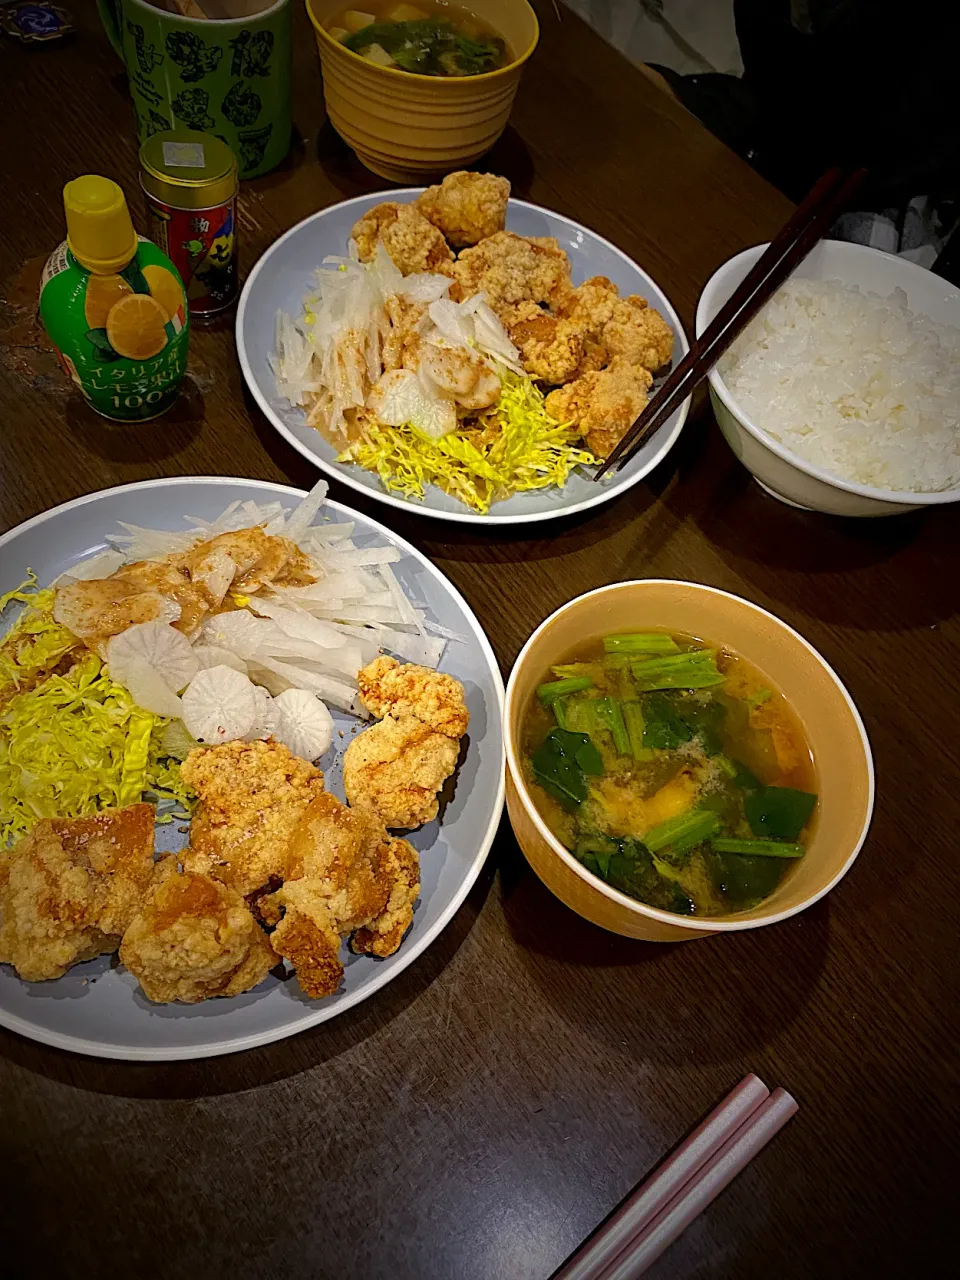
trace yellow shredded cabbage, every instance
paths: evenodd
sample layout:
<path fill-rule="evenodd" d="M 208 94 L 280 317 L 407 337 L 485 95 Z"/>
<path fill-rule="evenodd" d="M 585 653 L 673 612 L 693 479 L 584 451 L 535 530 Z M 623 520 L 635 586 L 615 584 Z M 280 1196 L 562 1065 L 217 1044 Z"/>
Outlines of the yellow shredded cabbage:
<path fill-rule="evenodd" d="M 55 593 L 51 588 L 39 590 L 36 574 L 28 568 L 28 577 L 16 588 L 0 596 L 0 614 L 10 603 L 17 602 L 28 606 L 6 636 L 0 640 L 0 703 L 25 686 L 34 684 L 38 676 L 50 670 L 67 654 L 78 646 L 78 640 L 67 629 L 54 621 L 52 615 Z"/>
<path fill-rule="evenodd" d="M 493 502 L 515 493 L 552 486 L 563 487 L 575 466 L 596 464 L 599 459 L 582 447 L 578 433 L 570 424 L 559 423 L 546 413 L 543 394 L 530 379 L 504 370 L 501 394 L 494 411 L 501 430 L 493 439 L 476 444 L 470 432 L 455 432 L 435 441 L 409 425 L 390 427 L 379 424 L 367 428 L 364 437 L 341 454 L 338 461 L 353 462 L 378 474 L 385 488 L 412 498 L 423 499 L 426 484 L 434 484 L 481 514 L 488 512 Z"/>
<path fill-rule="evenodd" d="M 124 687 L 109 679 L 98 656 L 85 650 L 65 674 L 44 674 L 77 644 L 76 638 L 52 620 L 53 591 L 38 591 L 33 573 L 21 587 L 0 597 L 0 608 L 14 600 L 29 606 L 0 647 L 0 683 L 13 693 L 0 710 L 0 849 L 24 834 L 41 818 L 87 816 L 104 807 L 120 807 L 147 799 L 183 813 L 189 812 L 192 796 L 181 780 L 179 766 L 163 747 L 162 734 L 169 721 L 138 708 Z M 159 821 L 171 821 L 170 812 L 159 815 Z"/>

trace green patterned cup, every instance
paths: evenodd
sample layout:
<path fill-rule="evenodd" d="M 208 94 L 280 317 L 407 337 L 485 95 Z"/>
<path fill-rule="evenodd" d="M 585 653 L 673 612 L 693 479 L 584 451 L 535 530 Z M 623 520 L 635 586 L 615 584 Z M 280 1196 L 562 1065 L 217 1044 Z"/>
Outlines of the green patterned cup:
<path fill-rule="evenodd" d="M 182 126 L 214 134 L 230 145 L 237 158 L 240 178 L 252 178 L 274 169 L 287 155 L 291 129 L 291 0 L 280 0 L 250 17 L 219 20 L 191 19 L 156 8 L 142 0 L 96 0 L 107 34 L 126 65 L 141 143 L 156 132 Z"/>

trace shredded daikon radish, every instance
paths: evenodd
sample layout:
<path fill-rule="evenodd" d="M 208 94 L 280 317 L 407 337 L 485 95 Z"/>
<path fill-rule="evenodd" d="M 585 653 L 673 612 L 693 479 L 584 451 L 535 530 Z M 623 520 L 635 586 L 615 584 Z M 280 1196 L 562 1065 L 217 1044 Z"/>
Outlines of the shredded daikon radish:
<path fill-rule="evenodd" d="M 404 556 L 397 546 L 356 545 L 354 522 L 333 522 L 322 514 L 327 485 L 323 480 L 291 510 L 278 501 L 234 500 L 214 519 L 188 518 L 189 528 L 174 532 L 126 524 L 108 539 L 118 550 L 98 554 L 102 565 L 117 567 L 117 558 L 157 560 L 176 557 L 221 534 L 255 527 L 295 542 L 307 557 L 316 582 L 294 587 L 261 587 L 245 597 L 234 595 L 227 611 L 208 616 L 191 638 L 168 625 L 179 617 L 179 606 L 171 602 L 171 615 L 127 629 L 109 642 L 108 659 L 118 678 L 144 708 L 184 722 L 186 739 L 210 742 L 267 737 L 285 732 L 280 698 L 287 690 L 295 694 L 285 701 L 295 722 L 286 726 L 291 740 L 312 752 L 323 739 L 327 703 L 355 714 L 365 715 L 357 690 L 357 672 L 384 650 L 403 660 L 436 667 L 451 632 L 428 621 L 406 594 L 393 568 Z M 191 570 L 216 600 L 229 586 L 230 557 L 218 549 Z"/>

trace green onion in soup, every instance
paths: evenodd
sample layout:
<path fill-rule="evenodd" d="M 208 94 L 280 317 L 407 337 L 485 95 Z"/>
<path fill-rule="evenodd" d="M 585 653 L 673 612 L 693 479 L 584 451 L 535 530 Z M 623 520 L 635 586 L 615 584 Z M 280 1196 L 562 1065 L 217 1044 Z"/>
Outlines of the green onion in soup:
<path fill-rule="evenodd" d="M 505 40 L 469 11 L 455 5 L 425 1 L 421 4 L 374 3 L 363 9 L 344 9 L 326 26 L 330 35 L 367 60 L 413 74 L 446 77 L 461 77 L 485 74 L 507 65 L 511 59 Z"/>
<path fill-rule="evenodd" d="M 805 852 L 817 805 L 814 763 L 802 727 L 786 700 L 742 659 L 724 649 L 678 633 L 651 631 L 612 635 L 585 646 L 546 673 L 526 717 L 523 740 L 528 782 L 537 806 L 552 831 L 589 871 L 615 888 L 651 906 L 684 915 L 721 916 L 751 908 L 771 894 Z"/>

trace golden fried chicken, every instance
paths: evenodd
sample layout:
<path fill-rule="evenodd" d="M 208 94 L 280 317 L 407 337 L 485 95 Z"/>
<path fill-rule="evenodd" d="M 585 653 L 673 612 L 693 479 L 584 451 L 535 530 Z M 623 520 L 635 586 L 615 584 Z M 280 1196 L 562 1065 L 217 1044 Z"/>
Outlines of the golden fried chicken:
<path fill-rule="evenodd" d="M 413 906 L 420 889 L 419 874 L 419 858 L 416 850 L 405 840 L 388 836 L 379 844 L 377 882 L 388 889 L 387 901 L 381 912 L 353 935 L 350 945 L 353 952 L 384 957 L 395 953 L 413 919 Z"/>
<path fill-rule="evenodd" d="M 269 923 L 277 923 L 271 938 L 273 947 L 294 966 L 302 990 L 315 999 L 334 993 L 342 979 L 343 967 L 339 957 L 341 937 L 356 930 L 353 949 L 385 957 L 397 949 L 412 919 L 412 908 L 419 889 L 419 857 L 406 841 L 387 838 L 379 821 L 367 810 L 348 809 L 327 792 L 313 800 L 296 829 L 290 845 L 289 876 L 281 888 L 260 902 L 261 915 Z"/>
<path fill-rule="evenodd" d="M 469 722 L 469 713 L 465 703 L 463 685 L 452 676 L 415 664 L 401 664 L 391 657 L 383 655 L 375 659 L 358 673 L 358 690 L 364 706 L 377 718 L 413 715 L 438 732 L 452 738 L 460 738 L 466 733 Z"/>
<path fill-rule="evenodd" d="M 385 202 L 373 208 L 355 223 L 351 231 L 351 238 L 356 241 L 360 260 L 368 263 L 375 255 L 378 241 L 382 241 L 390 257 L 403 275 L 424 272 L 449 273 L 453 255 L 442 234 L 414 205 Z"/>
<path fill-rule="evenodd" d="M 560 316 L 583 325 L 587 339 L 598 344 L 605 350 L 608 363 L 619 356 L 629 363 L 642 365 L 653 373 L 671 360 L 674 339 L 672 330 L 663 317 L 638 295 L 621 298 L 616 287 L 607 277 L 593 277 L 577 288 L 559 305 Z"/>
<path fill-rule="evenodd" d="M 509 308 L 523 302 L 542 303 L 557 307 L 570 291 L 570 267 L 568 258 L 555 239 L 548 237 L 527 238 L 505 231 L 501 231 L 462 251 L 453 267 L 455 281 L 450 296 L 459 302 L 483 290 L 491 307 L 506 322 L 509 318 Z"/>
<path fill-rule="evenodd" d="M 440 185 L 429 186 L 416 202 L 416 207 L 443 235 L 450 244 L 456 248 L 475 245 L 480 241 L 504 229 L 506 211 L 510 193 L 510 184 L 507 179 L 493 175 L 459 171 L 447 175 Z"/>
<path fill-rule="evenodd" d="M 213 997 L 238 995 L 257 986 L 280 960 L 238 892 L 207 876 L 178 869 L 176 856 L 169 856 L 158 862 L 152 883 L 140 909 L 127 928 L 120 947 L 120 959 L 137 980 L 149 1000 L 159 1003 L 173 1002 L 196 1003 Z"/>
<path fill-rule="evenodd" d="M 582 325 L 575 321 L 557 318 L 534 303 L 524 302 L 512 309 L 507 327 L 509 336 L 520 352 L 522 364 L 527 373 L 533 377 L 552 384 L 563 384 L 576 376 L 584 357 L 584 331 Z"/>
<path fill-rule="evenodd" d="M 321 998 L 335 991 L 344 973 L 339 957 L 341 936 L 377 918 L 387 904 L 391 884 L 379 879 L 378 849 L 385 836 L 382 826 L 369 812 L 349 809 L 329 793 L 321 793 L 310 803 L 289 841 L 288 877 L 279 889 L 258 903 L 262 919 L 277 925 L 271 937 L 273 947 L 295 967 L 301 988 L 311 997 Z"/>
<path fill-rule="evenodd" d="M 290 881 L 271 897 L 273 910 L 283 909 L 282 918 L 271 935 L 271 943 L 295 970 L 298 983 L 305 995 L 317 1000 L 335 993 L 343 977 L 343 965 L 339 957 L 341 937 L 335 921 L 327 906 L 318 881 Z"/>
<path fill-rule="evenodd" d="M 386 827 L 412 829 L 436 817 L 439 807 L 438 794 L 447 778 L 455 771 L 460 739 L 468 729 L 469 717 L 462 684 L 451 676 L 414 664 L 400 664 L 394 659 L 381 655 L 358 673 L 358 687 L 362 702 L 371 713 L 383 719 L 357 735 L 344 754 L 344 785 L 349 804 L 372 809 Z"/>
<path fill-rule="evenodd" d="M 152 805 L 140 804 L 81 818 L 42 820 L 11 849 L 0 852 L 0 962 L 11 963 L 27 982 L 59 978 L 71 965 L 117 949 L 121 936 L 137 910 L 152 875 L 155 813 Z"/>
<path fill-rule="evenodd" d="M 191 825 L 191 847 L 182 860 L 189 870 L 210 875 L 245 896 L 287 875 L 288 848 L 292 834 L 311 801 L 323 791 L 323 774 L 314 766 L 297 757 L 279 743 L 234 741 L 192 751 L 181 767 L 182 780 L 200 797 Z"/>
<path fill-rule="evenodd" d="M 584 374 L 575 381 L 553 391 L 545 399 L 546 412 L 559 421 L 573 422 L 584 437 L 591 452 L 598 457 L 607 457 L 645 407 L 652 376 L 644 367 L 631 364 L 619 356 L 604 370 Z"/>
<path fill-rule="evenodd" d="M 439 810 L 438 794 L 447 778 L 454 772 L 459 754 L 459 741 L 433 729 L 415 716 L 407 714 L 397 719 L 389 716 L 356 735 L 344 754 L 344 788 L 350 805 L 371 809 L 388 828 L 413 829 L 436 818 Z"/>

